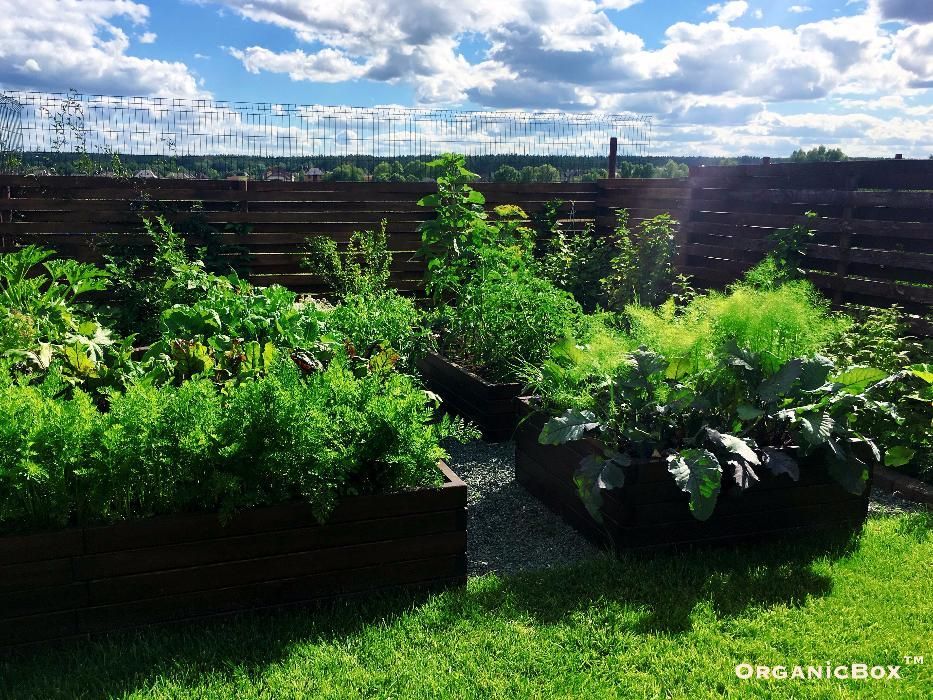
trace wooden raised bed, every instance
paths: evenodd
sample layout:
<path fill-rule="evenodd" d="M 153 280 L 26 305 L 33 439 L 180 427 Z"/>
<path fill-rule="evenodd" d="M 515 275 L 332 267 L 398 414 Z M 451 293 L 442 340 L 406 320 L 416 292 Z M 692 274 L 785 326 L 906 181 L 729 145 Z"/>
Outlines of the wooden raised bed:
<path fill-rule="evenodd" d="M 450 411 L 476 424 L 481 430 L 485 439 L 492 441 L 509 440 L 512 436 L 517 423 L 516 400 L 523 388 L 519 383 L 491 383 L 463 367 L 436 353 L 429 353 L 417 364 L 428 389 L 438 394 Z"/>
<path fill-rule="evenodd" d="M 290 503 L 244 511 L 223 525 L 216 514 L 181 514 L 97 527 L 73 528 L 57 532 L 0 537 L 0 647 L 282 605 L 309 602 L 402 586 L 440 586 L 466 582 L 466 485 L 441 462 L 445 483 L 441 487 L 344 499 L 324 524 L 318 524 L 306 503 Z"/>
<path fill-rule="evenodd" d="M 538 437 L 545 421 L 544 416 L 532 414 L 528 401 L 521 398 L 518 411 L 523 417 L 516 432 L 516 478 L 524 487 L 592 541 L 612 547 L 619 551 L 657 548 L 696 543 L 727 543 L 759 537 L 830 527 L 858 529 L 866 517 L 870 483 L 861 497 L 848 493 L 829 476 L 820 464 L 802 466 L 799 481 L 771 474 L 766 468 L 757 471 L 761 481 L 744 492 L 724 481 L 713 515 L 705 522 L 697 521 L 689 511 L 689 496 L 676 485 L 663 461 L 652 460 L 634 464 L 622 489 L 604 492 L 603 525 L 597 523 L 586 510 L 573 484 L 573 475 L 582 457 L 594 450 L 585 440 L 557 446 L 539 444 Z"/>

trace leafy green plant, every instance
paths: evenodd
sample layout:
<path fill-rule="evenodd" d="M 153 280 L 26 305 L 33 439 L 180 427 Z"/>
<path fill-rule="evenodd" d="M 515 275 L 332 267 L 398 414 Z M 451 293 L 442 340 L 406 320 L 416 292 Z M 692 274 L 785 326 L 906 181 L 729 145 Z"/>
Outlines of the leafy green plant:
<path fill-rule="evenodd" d="M 320 311 L 311 304 L 300 303 L 294 293 L 280 286 L 258 288 L 233 276 L 215 279 L 204 297 L 190 305 L 176 305 L 162 312 L 159 327 L 159 337 L 147 350 L 142 360 L 148 378 L 157 383 L 169 381 L 179 383 L 194 377 L 210 378 L 220 383 L 251 378 L 267 371 L 280 350 L 290 351 L 316 343 L 321 335 Z"/>
<path fill-rule="evenodd" d="M 857 417 L 858 429 L 865 433 L 875 435 L 884 455 L 884 465 L 897 468 L 928 481 L 933 481 L 933 390 L 930 385 L 933 376 L 930 372 L 931 358 L 921 342 L 912 336 L 902 311 L 897 305 L 886 308 L 850 309 L 856 321 L 829 349 L 829 353 L 837 363 L 845 365 L 873 365 L 890 373 L 900 373 L 904 383 L 893 384 L 880 390 L 878 397 L 892 404 L 894 411 L 879 415 L 861 415 Z"/>
<path fill-rule="evenodd" d="M 678 224 L 669 214 L 661 214 L 653 218 L 642 221 L 636 234 L 629 230 L 628 213 L 625 209 L 618 211 L 618 221 L 614 236 L 614 244 L 617 250 L 610 263 L 610 271 L 603 281 L 604 290 L 610 308 L 620 310 L 630 304 L 636 303 L 646 306 L 656 306 L 668 298 L 674 290 L 675 274 L 673 263 L 676 250 L 675 241 L 675 231 Z"/>
<path fill-rule="evenodd" d="M 432 207 L 436 217 L 421 224 L 422 243 L 418 253 L 426 260 L 426 288 L 436 301 L 447 293 L 456 293 L 470 276 L 479 252 L 494 243 L 494 232 L 487 224 L 487 215 L 484 209 L 485 197 L 469 185 L 479 177 L 467 169 L 462 155 L 447 154 L 429 163 L 428 167 L 441 169 L 437 179 L 438 192 L 419 199 L 419 206 Z"/>
<path fill-rule="evenodd" d="M 407 371 L 413 371 L 419 358 L 434 345 L 424 312 L 409 298 L 403 296 L 392 289 L 378 294 L 352 294 L 343 298 L 341 303 L 325 314 L 322 321 L 324 335 L 336 338 L 343 338 L 357 348 L 363 350 L 380 345 L 393 349 L 400 355 L 399 366 Z"/>
<path fill-rule="evenodd" d="M 535 218 L 537 272 L 560 288 L 570 292 L 588 314 L 600 307 L 606 308 L 608 298 L 601 282 L 609 272 L 615 250 L 609 239 L 595 236 L 592 224 L 587 224 L 583 230 L 567 234 L 563 228 L 558 211 L 564 203 L 560 200 L 549 201 Z"/>
<path fill-rule="evenodd" d="M 9 313 L 19 314 L 22 319 L 28 318 L 33 327 L 36 337 L 56 336 L 73 329 L 76 317 L 83 311 L 87 311 L 78 298 L 92 291 L 100 291 L 107 288 L 107 273 L 92 265 L 71 260 L 51 259 L 52 251 L 30 245 L 0 256 L 0 308 Z M 44 269 L 36 274 L 39 266 Z"/>
<path fill-rule="evenodd" d="M 390 273 L 392 256 L 387 243 L 387 220 L 382 220 L 379 230 L 356 231 L 351 234 L 346 250 L 341 252 L 332 238 L 324 236 L 315 236 L 308 239 L 302 259 L 302 267 L 322 277 L 341 299 L 349 295 L 379 294 L 386 291 Z"/>
<path fill-rule="evenodd" d="M 831 313 L 825 300 L 808 282 L 800 280 L 771 288 L 762 289 L 742 284 L 736 285 L 726 293 L 713 292 L 693 298 L 684 308 L 678 310 L 673 301 L 668 301 L 657 310 L 631 305 L 624 310 L 631 334 L 638 344 L 646 345 L 676 363 L 676 372 L 696 371 L 715 365 L 721 355 L 734 344 L 763 356 L 774 367 L 793 357 L 822 352 L 843 333 L 850 323 L 848 319 Z"/>
<path fill-rule="evenodd" d="M 139 382 L 111 395 L 105 411 L 78 389 L 70 399 L 61 396 L 62 379 L 53 369 L 39 385 L 31 386 L 0 378 L 0 530 L 18 530 L 133 519 L 157 514 L 194 510 L 229 510 L 303 497 L 322 520 L 344 496 L 396 490 L 440 482 L 435 462 L 447 456 L 439 443 L 448 437 L 473 438 L 476 432 L 447 417 L 436 419 L 436 402 L 409 377 L 394 370 L 394 356 L 381 350 L 366 359 L 338 348 L 328 353 L 295 353 L 293 360 L 279 356 L 263 374 L 218 391 L 214 382 L 199 378 L 173 386 Z"/>
<path fill-rule="evenodd" d="M 788 228 L 778 229 L 768 236 L 772 247 L 763 260 L 744 274 L 744 284 L 764 289 L 773 288 L 785 282 L 803 277 L 804 273 L 800 266 L 805 256 L 808 247 L 817 232 L 801 222 Z M 804 215 L 809 222 L 818 216 L 814 211 L 807 211 Z"/>
<path fill-rule="evenodd" d="M 318 236 L 310 239 L 303 262 L 306 268 L 323 277 L 336 292 L 339 303 L 325 313 L 323 320 L 325 335 L 343 339 L 362 351 L 381 346 L 392 349 L 400 354 L 400 366 L 413 371 L 417 359 L 429 348 L 431 337 L 424 322 L 423 313 L 414 302 L 388 287 L 392 255 L 388 248 L 385 220 L 378 231 L 353 232 L 346 251 L 340 252 L 332 238 Z"/>
<path fill-rule="evenodd" d="M 92 265 L 68 259 L 51 259 L 51 251 L 32 246 L 27 246 L 17 251 L 0 256 L 0 311 L 4 312 L 4 321 L 0 323 L 0 349 L 6 357 L 15 361 L 14 371 L 41 378 L 55 362 L 64 374 L 69 386 L 82 386 L 89 391 L 119 383 L 128 357 L 128 341 L 121 340 L 95 318 L 93 307 L 84 301 L 85 294 L 107 289 L 108 273 Z"/>
<path fill-rule="evenodd" d="M 51 373 L 39 387 L 10 382 L 8 374 L 0 378 L 0 528 L 16 524 L 34 527 L 53 527 L 68 524 L 77 506 L 72 501 L 82 469 L 87 467 L 86 458 L 97 444 L 99 437 L 99 414 L 88 395 L 78 390 L 72 399 L 56 399 L 64 387 L 60 377 Z"/>
<path fill-rule="evenodd" d="M 908 392 L 906 378 L 874 367 L 835 363 L 821 354 L 849 326 L 847 320 L 830 315 L 824 302 L 806 281 L 794 281 L 766 290 L 740 283 L 726 294 L 714 293 L 696 297 L 679 313 L 670 299 L 659 310 L 632 306 L 626 309 L 630 329 L 627 333 L 603 322 L 588 324 L 579 341 L 565 337 L 529 382 L 543 397 L 547 411 L 557 414 L 540 438 L 550 444 L 597 434 L 602 448 L 577 474 L 581 494 L 597 518 L 604 484 L 622 484 L 628 463 L 633 459 L 664 458 L 677 483 L 690 492 L 694 514 L 704 520 L 712 511 L 722 478 L 744 490 L 755 483 L 762 468 L 794 474 L 811 459 L 826 459 L 835 478 L 854 493 L 863 486 L 868 462 L 879 459 L 878 433 L 864 429 L 865 424 L 893 414 L 884 392 Z"/>
<path fill-rule="evenodd" d="M 659 354 L 643 348 L 630 353 L 627 363 L 600 382 L 592 409 L 568 409 L 545 425 L 539 440 L 544 444 L 559 444 L 597 434 L 597 452 L 583 461 L 574 478 L 587 510 L 600 521 L 603 490 L 624 486 L 627 469 L 635 459 L 662 458 L 678 486 L 690 495 L 690 509 L 695 518 L 705 521 L 712 515 L 719 492 L 726 484 L 745 490 L 757 484 L 762 469 L 795 479 L 815 458 L 826 463 L 828 471 L 848 492 L 863 493 L 871 464 L 881 459 L 876 443 L 853 428 L 853 416 L 865 412 L 885 412 L 888 405 L 873 398 L 872 393 L 893 379 L 883 371 L 867 367 L 838 371 L 828 359 L 819 355 L 790 359 L 773 371 L 760 355 L 737 348 L 715 371 L 672 378 L 671 363 Z"/>
<path fill-rule="evenodd" d="M 480 268 L 475 278 L 462 287 L 458 304 L 454 307 L 443 307 L 438 313 L 437 321 L 443 330 L 441 337 L 441 348 L 444 353 L 476 369 L 489 380 L 515 381 L 521 378 L 521 369 L 525 364 L 537 365 L 548 356 L 551 346 L 565 334 L 575 332 L 582 321 L 582 310 L 569 294 L 553 286 L 549 281 L 538 278 L 527 272 Z"/>
<path fill-rule="evenodd" d="M 105 268 L 112 279 L 110 312 L 116 327 L 126 334 L 135 333 L 142 341 L 150 341 L 157 335 L 159 319 L 164 311 L 176 305 L 189 305 L 195 303 L 216 286 L 228 284 L 225 278 L 209 273 L 200 257 L 192 258 L 187 252 L 184 237 L 176 232 L 170 223 L 162 216 L 143 220 L 149 244 L 137 255 L 107 254 Z M 147 251 L 151 245 L 151 254 Z"/>

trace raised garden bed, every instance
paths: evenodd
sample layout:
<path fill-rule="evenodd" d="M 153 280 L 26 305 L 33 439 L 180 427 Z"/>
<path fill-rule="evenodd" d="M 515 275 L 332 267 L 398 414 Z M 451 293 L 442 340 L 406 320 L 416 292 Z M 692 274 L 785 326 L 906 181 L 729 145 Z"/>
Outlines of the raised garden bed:
<path fill-rule="evenodd" d="M 587 441 L 579 441 L 556 446 L 539 444 L 538 438 L 546 418 L 533 413 L 528 398 L 517 401 L 522 419 L 516 432 L 516 479 L 530 492 L 591 540 L 612 547 L 618 551 L 657 548 L 698 543 L 723 543 L 827 527 L 859 529 L 867 514 L 870 483 L 861 496 L 851 495 L 829 477 L 824 468 L 814 464 L 802 470 L 798 481 L 761 470 L 760 482 L 745 492 L 724 485 L 712 516 L 704 523 L 695 519 L 688 509 L 689 497 L 673 481 L 663 460 L 652 460 L 634 464 L 623 489 L 605 492 L 602 511 L 605 523 L 599 524 L 590 516 L 579 497 L 572 478 L 582 458 L 595 450 Z"/>
<path fill-rule="evenodd" d="M 181 514 L 98 527 L 75 528 L 48 533 L 0 537 L 0 646 L 11 646 L 150 624 L 172 622 L 257 608 L 317 601 L 398 586 L 438 586 L 466 582 L 466 485 L 441 462 L 445 483 L 439 488 L 346 498 L 322 525 L 315 520 L 307 503 L 290 503 L 244 511 L 223 525 L 216 514 Z"/>
<path fill-rule="evenodd" d="M 485 439 L 493 442 L 511 439 L 517 423 L 516 400 L 523 388 L 517 383 L 491 383 L 463 367 L 436 353 L 429 353 L 417 364 L 428 388 L 440 396 L 449 410 L 476 424 L 481 430 Z"/>

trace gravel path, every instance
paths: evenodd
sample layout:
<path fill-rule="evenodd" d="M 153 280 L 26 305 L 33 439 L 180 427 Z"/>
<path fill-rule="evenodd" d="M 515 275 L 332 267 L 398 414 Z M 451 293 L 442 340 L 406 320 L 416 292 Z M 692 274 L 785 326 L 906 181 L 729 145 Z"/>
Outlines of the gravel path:
<path fill-rule="evenodd" d="M 463 445 L 455 443 L 447 446 L 450 453 L 450 467 L 468 484 L 468 549 L 469 575 L 477 576 L 492 572 L 506 574 L 571 564 L 600 555 L 600 551 L 527 492 L 514 480 L 514 442 L 507 442 L 490 444 L 476 441 Z M 872 492 L 869 510 L 870 516 L 919 511 L 925 507 L 877 489 Z"/>
<path fill-rule="evenodd" d="M 869 515 L 882 515 L 915 512 L 920 512 L 926 509 L 925 505 L 907 500 L 897 495 L 883 491 L 879 489 L 873 489 L 869 506 Z"/>
<path fill-rule="evenodd" d="M 468 550 L 469 575 L 476 576 L 491 572 L 509 574 L 525 570 L 541 569 L 575 563 L 598 555 L 598 550 L 526 491 L 514 478 L 514 442 L 490 443 L 475 441 L 465 445 L 453 444 L 449 446 L 451 468 L 468 484 Z"/>

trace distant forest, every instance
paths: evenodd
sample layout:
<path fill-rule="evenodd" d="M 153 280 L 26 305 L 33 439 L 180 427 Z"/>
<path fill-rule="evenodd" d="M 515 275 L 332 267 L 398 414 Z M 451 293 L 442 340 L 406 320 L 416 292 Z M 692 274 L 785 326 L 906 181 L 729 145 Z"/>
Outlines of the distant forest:
<path fill-rule="evenodd" d="M 147 170 L 157 177 L 220 179 L 244 175 L 253 180 L 278 179 L 316 179 L 349 181 L 414 182 L 432 178 L 433 173 L 428 164 L 430 156 L 417 157 L 375 158 L 371 156 L 333 156 L 274 158 L 247 156 L 172 156 L 39 152 L 6 157 L 5 163 L 0 163 L 0 172 L 30 174 L 134 176 Z M 607 177 L 607 157 L 537 156 L 504 154 L 467 157 L 467 165 L 485 181 L 522 182 L 590 181 Z M 628 157 L 618 160 L 617 177 L 686 177 L 691 165 L 718 165 L 722 159 L 693 157 L 673 159 L 668 157 Z M 756 158 L 748 157 L 735 162 L 758 162 Z"/>
<path fill-rule="evenodd" d="M 433 179 L 430 156 L 403 156 L 388 158 L 358 155 L 304 157 L 210 156 L 125 155 L 113 153 L 83 153 L 31 152 L 23 154 L 4 154 L 0 161 L 0 173 L 66 175 L 108 175 L 118 177 L 149 176 L 186 179 L 219 179 L 245 177 L 251 180 L 277 179 L 294 181 L 309 180 L 399 182 L 414 182 Z M 538 156 L 515 154 L 467 156 L 468 167 L 486 181 L 509 182 L 528 182 L 593 181 L 608 177 L 607 158 L 599 156 Z M 655 178 L 687 177 L 690 166 L 751 164 L 761 162 L 758 157 L 746 156 L 735 158 L 645 156 L 619 158 L 616 177 Z M 800 149 L 784 160 L 799 162 L 847 159 L 841 150 L 821 147 L 808 150 Z"/>

